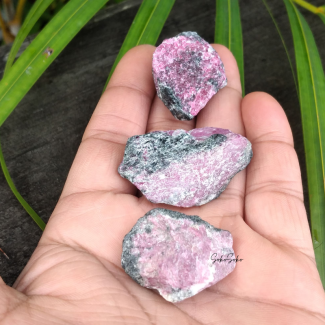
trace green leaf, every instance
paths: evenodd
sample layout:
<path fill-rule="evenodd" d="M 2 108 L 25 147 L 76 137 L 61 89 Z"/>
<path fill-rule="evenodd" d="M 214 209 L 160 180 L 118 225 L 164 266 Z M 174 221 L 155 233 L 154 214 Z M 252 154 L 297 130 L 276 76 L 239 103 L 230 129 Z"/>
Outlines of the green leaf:
<path fill-rule="evenodd" d="M 273 22 L 276 28 L 283 45 L 284 48 L 289 62 L 293 77 L 297 93 L 298 95 L 298 87 L 296 79 L 296 76 L 289 53 L 280 29 L 269 7 L 266 1 L 267 0 L 262 0 Z"/>
<path fill-rule="evenodd" d="M 21 28 L 18 33 L 12 46 L 9 55 L 5 68 L 4 75 L 6 75 L 11 67 L 18 52 L 22 44 L 29 33 L 42 15 L 49 6 L 54 0 L 37 0 L 30 10 Z"/>
<path fill-rule="evenodd" d="M 5 68 L 4 75 L 7 75 L 21 46 L 25 39 L 38 21 L 41 16 L 53 1 L 54 0 L 37 0 L 30 10 L 24 21 L 23 25 L 19 31 L 11 48 Z M 22 206 L 26 211 L 32 218 L 41 229 L 41 230 L 45 230 L 45 223 L 25 200 L 18 191 L 13 182 L 8 171 L 2 151 L 1 144 L 0 145 L 0 162 L 2 170 L 8 185 L 15 196 Z"/>
<path fill-rule="evenodd" d="M 226 46 L 233 54 L 236 58 L 240 74 L 242 87 L 243 97 L 245 93 L 244 76 L 244 66 L 243 43 L 241 21 L 240 14 L 240 10 L 238 0 L 217 0 L 216 5 L 216 12 L 215 35 L 215 43 L 221 44 Z"/>
<path fill-rule="evenodd" d="M 138 45 L 144 44 L 148 44 L 155 45 L 163 27 L 168 16 L 174 4 L 175 0 L 144 0 L 141 5 L 134 19 L 126 37 L 110 72 L 109 76 L 104 88 L 105 89 L 118 63 L 126 52 L 132 48 Z"/>
<path fill-rule="evenodd" d="M 323 11 L 323 12 L 318 13 L 318 15 L 324 23 L 325 25 L 325 6 L 319 7 L 324 10 Z"/>
<path fill-rule="evenodd" d="M 4 73 L 4 78 L 0 84 L 0 126 L 40 76 L 59 54 L 77 33 L 88 21 L 108 0 L 102 0 L 95 3 L 91 0 L 78 3 L 78 0 L 70 1 L 54 19 L 43 30 L 25 51 L 16 63 L 13 68 L 11 68 L 16 55 L 21 45 L 26 37 L 46 10 L 53 0 L 37 0 L 27 16 L 23 25 L 19 32 L 11 49 Z M 42 230 L 45 228 L 45 224 L 19 193 L 14 184 L 7 169 L 0 144 L 0 162 L 2 170 L 9 186 L 13 193 L 24 208 Z"/>
<path fill-rule="evenodd" d="M 308 24 L 291 0 L 284 0 L 285 5 L 287 10 L 293 36 L 298 80 L 300 105 L 302 118 L 304 142 L 306 158 L 308 183 L 310 205 L 311 227 L 312 236 L 317 265 L 324 287 L 325 287 L 325 193 L 324 185 L 325 147 L 325 77 L 319 53 L 312 33 Z"/>
<path fill-rule="evenodd" d="M 1 145 L 0 143 L 0 163 L 5 177 L 9 186 L 16 197 L 23 207 L 27 212 L 33 219 L 39 227 L 43 230 L 45 229 L 45 224 L 43 221 L 37 214 L 28 204 L 20 194 L 17 190 L 11 178 L 10 177 L 3 155 Z"/>
<path fill-rule="evenodd" d="M 46 69 L 80 30 L 102 7 L 108 0 L 70 0 L 61 10 L 45 27 L 32 42 L 12 67 L 7 75 L 0 81 L 0 127 L 6 119 L 33 85 Z"/>

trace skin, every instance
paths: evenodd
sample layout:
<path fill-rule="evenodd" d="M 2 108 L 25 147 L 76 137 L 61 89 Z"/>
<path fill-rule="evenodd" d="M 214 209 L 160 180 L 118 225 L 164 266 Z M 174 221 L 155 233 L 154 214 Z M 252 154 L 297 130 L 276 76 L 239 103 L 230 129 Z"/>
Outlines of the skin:
<path fill-rule="evenodd" d="M 223 60 L 229 84 L 212 98 L 194 121 L 177 121 L 156 96 L 151 71 L 151 63 L 154 47 L 145 45 L 133 49 L 126 54 L 118 66 L 89 123 L 60 198 L 35 252 L 12 288 L 7 286 L 0 279 L 0 325 L 27 324 L 88 324 L 250 324 L 304 324 L 314 325 L 325 324 L 325 295 L 316 266 L 308 222 L 304 205 L 300 170 L 290 127 L 284 111 L 276 100 L 267 94 L 258 92 L 249 94 L 242 99 L 238 68 L 235 59 L 227 49 L 220 45 L 213 45 Z M 116 172 L 122 160 L 127 137 L 156 130 L 189 129 L 208 126 L 226 128 L 245 136 L 252 142 L 254 156 L 248 168 L 236 175 L 219 198 L 203 206 L 184 209 L 163 205 L 155 205 L 138 196 L 135 188 Z M 121 269 L 122 240 L 139 218 L 156 206 L 172 209 L 191 215 L 197 215 L 218 228 L 229 230 L 233 234 L 235 254 L 244 260 L 237 263 L 235 271 L 218 283 L 195 296 L 176 304 L 168 303 L 155 292 L 139 286 Z"/>

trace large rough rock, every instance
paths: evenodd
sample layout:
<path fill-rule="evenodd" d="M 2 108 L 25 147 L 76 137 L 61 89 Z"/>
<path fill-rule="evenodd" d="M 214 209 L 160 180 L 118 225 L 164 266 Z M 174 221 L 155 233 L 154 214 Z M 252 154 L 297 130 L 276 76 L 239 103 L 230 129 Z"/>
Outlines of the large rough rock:
<path fill-rule="evenodd" d="M 236 174 L 247 166 L 252 157 L 252 150 L 251 143 L 244 137 L 225 129 L 207 127 L 188 131 L 183 130 L 161 131 L 154 132 L 129 138 L 127 142 L 123 161 L 118 170 L 121 176 L 129 180 L 153 203 L 163 203 L 183 207 L 200 206 L 216 198 L 223 192 L 230 181 Z"/>
<path fill-rule="evenodd" d="M 153 209 L 140 219 L 132 229 L 125 237 L 123 241 L 122 266 L 128 275 L 142 286 L 152 289 L 157 289 L 164 298 L 171 302 L 179 302 L 196 294 L 221 280 L 234 270 L 236 263 L 226 258 L 234 256 L 234 252 L 232 248 L 233 240 L 230 232 L 223 230 L 214 227 L 197 216 L 190 216 L 174 211 L 163 209 Z"/>
<path fill-rule="evenodd" d="M 224 66 L 218 54 L 209 43 L 204 40 L 195 32 L 184 32 L 174 37 L 163 41 L 161 45 L 156 48 L 153 57 L 153 76 L 159 98 L 160 98 L 175 117 L 180 120 L 192 120 L 199 112 L 204 107 L 214 94 L 227 85 L 227 81 Z"/>

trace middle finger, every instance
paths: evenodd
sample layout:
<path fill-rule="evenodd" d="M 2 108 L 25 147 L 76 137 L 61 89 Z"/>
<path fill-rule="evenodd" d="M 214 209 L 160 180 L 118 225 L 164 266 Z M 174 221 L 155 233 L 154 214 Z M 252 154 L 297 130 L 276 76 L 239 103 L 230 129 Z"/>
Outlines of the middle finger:
<path fill-rule="evenodd" d="M 221 45 L 213 44 L 214 49 L 217 51 L 224 65 L 227 78 L 227 86 L 222 89 L 211 99 L 203 110 L 197 116 L 196 128 L 209 127 L 215 127 L 227 129 L 235 133 L 245 135 L 245 131 L 242 119 L 241 108 L 242 92 L 238 67 L 235 59 L 231 52 L 225 47 Z M 225 216 L 243 216 L 244 195 L 245 187 L 246 173 L 245 170 L 238 173 L 231 181 L 224 192 L 220 196 L 217 200 L 212 201 L 201 208 L 201 214 L 206 220 L 212 224 L 217 221 L 214 216 L 222 217 Z"/>
<path fill-rule="evenodd" d="M 167 108 L 159 97 L 156 95 L 151 108 L 150 114 L 148 119 L 147 132 L 160 131 L 174 130 L 179 129 L 190 130 L 194 128 L 195 124 L 195 119 L 188 121 L 183 121 L 177 120 Z"/>

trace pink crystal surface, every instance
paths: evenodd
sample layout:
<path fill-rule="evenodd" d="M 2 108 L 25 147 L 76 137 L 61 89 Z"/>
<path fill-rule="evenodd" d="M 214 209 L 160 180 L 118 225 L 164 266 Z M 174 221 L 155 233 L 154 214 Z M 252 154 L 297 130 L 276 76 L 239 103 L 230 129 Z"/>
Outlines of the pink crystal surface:
<path fill-rule="evenodd" d="M 119 168 L 119 174 L 128 179 L 153 203 L 163 203 L 183 207 L 200 206 L 216 198 L 223 192 L 230 181 L 238 172 L 246 167 L 252 158 L 252 150 L 251 143 L 244 137 L 225 129 L 208 127 L 187 131 L 183 130 L 159 131 L 140 136 L 136 136 L 129 139 L 126 147 L 124 159 Z"/>
<path fill-rule="evenodd" d="M 218 54 L 209 43 L 204 40 L 195 32 L 185 32 L 166 40 L 160 45 L 156 49 L 153 56 L 153 74 L 158 96 L 171 111 L 176 118 L 182 120 L 190 120 L 204 107 L 214 94 L 227 85 L 227 82 L 224 66 Z"/>
<path fill-rule="evenodd" d="M 221 280 L 234 270 L 235 266 L 234 262 L 223 261 L 214 263 L 211 258 L 214 253 L 219 257 L 234 253 L 232 248 L 233 240 L 230 232 L 216 228 L 196 216 L 191 216 L 165 209 L 153 209 L 140 219 L 130 232 L 125 237 L 123 243 L 122 266 L 129 275 L 142 286 L 153 289 L 157 289 L 166 300 L 173 302 L 177 302 L 190 297 Z"/>

